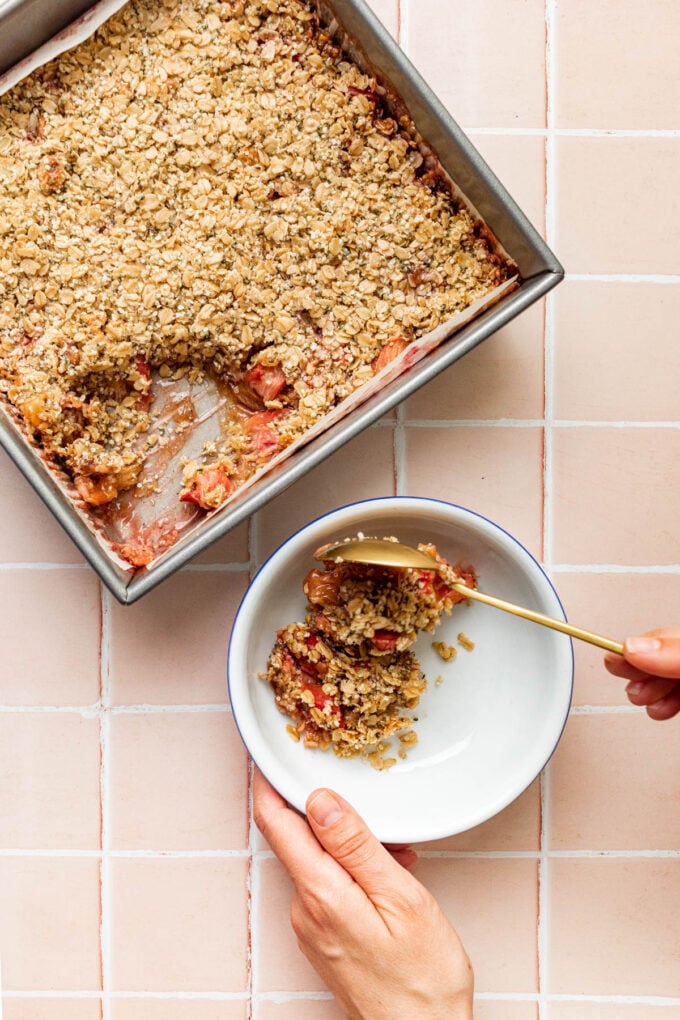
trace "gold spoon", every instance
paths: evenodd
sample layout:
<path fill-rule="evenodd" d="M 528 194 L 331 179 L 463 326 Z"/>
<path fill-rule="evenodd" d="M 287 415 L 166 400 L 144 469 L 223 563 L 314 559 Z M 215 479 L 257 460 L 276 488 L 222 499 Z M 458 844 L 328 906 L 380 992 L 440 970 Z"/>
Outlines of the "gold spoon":
<path fill-rule="evenodd" d="M 358 538 L 322 546 L 313 555 L 318 559 L 338 562 L 347 561 L 398 568 L 407 568 L 439 570 L 442 566 L 430 556 L 412 547 L 386 539 Z M 460 581 L 452 584 L 453 588 L 467 598 L 478 601 L 564 633 L 623 656 L 623 644 L 592 632 L 469 587 Z"/>

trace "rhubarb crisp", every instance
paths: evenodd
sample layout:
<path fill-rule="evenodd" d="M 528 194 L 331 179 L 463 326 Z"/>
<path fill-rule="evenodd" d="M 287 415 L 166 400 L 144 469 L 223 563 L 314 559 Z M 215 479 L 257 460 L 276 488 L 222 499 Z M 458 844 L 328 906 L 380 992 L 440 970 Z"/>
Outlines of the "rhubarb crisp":
<path fill-rule="evenodd" d="M 273 688 L 277 707 L 293 721 L 287 726 L 292 736 L 311 748 L 331 749 L 340 757 L 361 756 L 381 771 L 397 762 L 391 754 L 389 737 L 399 738 L 398 757 L 406 757 L 406 749 L 417 742 L 413 716 L 406 713 L 416 708 L 427 683 L 418 658 L 410 646 L 421 631 L 430 633 L 463 597 L 449 585 L 459 579 L 468 586 L 477 587 L 473 568 L 449 565 L 432 545 L 419 545 L 420 550 L 432 556 L 441 566 L 436 570 L 368 566 L 354 562 L 324 562 L 323 570 L 311 569 L 302 584 L 308 603 L 305 621 L 290 624 L 278 631 L 264 677 Z"/>
<path fill-rule="evenodd" d="M 169 441 L 153 413 L 156 382 L 212 377 L 229 396 L 219 442 L 209 444 L 177 480 L 177 497 L 209 510 L 218 507 L 247 479 L 419 338 L 513 276 L 514 266 L 496 251 L 489 233 L 454 196 L 444 175 L 422 145 L 411 120 L 373 77 L 361 72 L 324 33 L 312 4 L 301 0 L 131 0 L 91 38 L 40 68 L 0 98 L 0 391 L 49 460 L 68 475 L 85 504 L 102 507 L 135 486 L 150 450 Z"/>

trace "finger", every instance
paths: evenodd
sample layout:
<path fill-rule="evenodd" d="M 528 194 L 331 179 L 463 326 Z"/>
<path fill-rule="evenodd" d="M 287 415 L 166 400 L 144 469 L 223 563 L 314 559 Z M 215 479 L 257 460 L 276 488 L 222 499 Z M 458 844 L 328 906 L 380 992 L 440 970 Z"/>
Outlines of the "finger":
<path fill-rule="evenodd" d="M 647 707 L 647 713 L 654 721 L 664 721 L 676 716 L 680 711 L 680 688 L 676 688 L 673 692 L 651 705 Z"/>
<path fill-rule="evenodd" d="M 411 848 L 407 848 L 396 850 L 387 848 L 392 857 L 401 867 L 407 871 L 411 872 L 418 862 L 418 854 Z"/>
<path fill-rule="evenodd" d="M 419 859 L 417 853 L 410 845 L 405 844 L 383 844 L 393 858 L 406 870 L 411 871 Z"/>
<path fill-rule="evenodd" d="M 678 686 L 679 681 L 655 678 L 644 680 L 633 680 L 626 686 L 626 692 L 630 701 L 637 706 L 649 706 L 664 698 Z"/>
<path fill-rule="evenodd" d="M 326 789 L 320 789 L 311 793 L 306 806 L 308 820 L 317 839 L 327 852 L 342 866 L 367 894 L 372 899 L 393 893 L 396 884 L 404 879 L 403 870 L 371 832 L 356 811 L 338 794 Z"/>
<path fill-rule="evenodd" d="M 612 654 L 605 657 L 604 664 L 609 673 L 617 677 L 628 680 L 638 680 L 642 681 L 649 678 L 649 674 L 638 669 L 621 656 L 616 654 Z"/>
<path fill-rule="evenodd" d="M 680 635 L 670 631 L 655 631 L 643 636 L 627 638 L 624 643 L 624 654 L 627 661 L 640 670 L 650 675 L 666 678 L 680 679 Z"/>
<path fill-rule="evenodd" d="M 323 851 L 305 819 L 289 806 L 256 768 L 254 772 L 253 809 L 255 822 L 274 852 L 288 872 L 292 880 L 296 883 L 311 869 L 320 866 L 325 856 Z"/>

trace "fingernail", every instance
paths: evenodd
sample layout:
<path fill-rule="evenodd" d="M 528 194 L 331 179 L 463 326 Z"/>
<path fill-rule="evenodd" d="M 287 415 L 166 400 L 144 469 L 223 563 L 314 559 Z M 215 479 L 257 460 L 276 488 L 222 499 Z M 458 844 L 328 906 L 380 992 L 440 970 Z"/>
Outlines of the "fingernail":
<path fill-rule="evenodd" d="M 662 645 L 660 639 L 649 637 L 632 637 L 625 640 L 625 651 L 630 653 L 639 654 L 649 654 L 660 650 Z"/>
<path fill-rule="evenodd" d="M 641 693 L 644 687 L 644 683 L 640 681 L 631 681 L 626 688 L 626 692 L 628 695 L 637 696 Z"/>
<path fill-rule="evenodd" d="M 312 795 L 307 805 L 307 812 L 320 827 L 328 827 L 332 825 L 340 819 L 343 813 L 341 805 L 329 791 L 322 790 L 317 793 Z"/>

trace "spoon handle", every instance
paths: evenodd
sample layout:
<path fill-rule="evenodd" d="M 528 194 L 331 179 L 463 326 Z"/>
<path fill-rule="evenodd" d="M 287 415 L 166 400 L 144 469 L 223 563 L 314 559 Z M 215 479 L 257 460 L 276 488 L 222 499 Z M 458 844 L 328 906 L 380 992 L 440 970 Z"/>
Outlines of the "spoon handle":
<path fill-rule="evenodd" d="M 455 582 L 452 587 L 467 598 L 478 601 L 564 633 L 602 648 L 608 651 L 623 655 L 624 648 L 622 643 L 550 617 L 543 614 L 471 588 L 460 582 Z"/>

